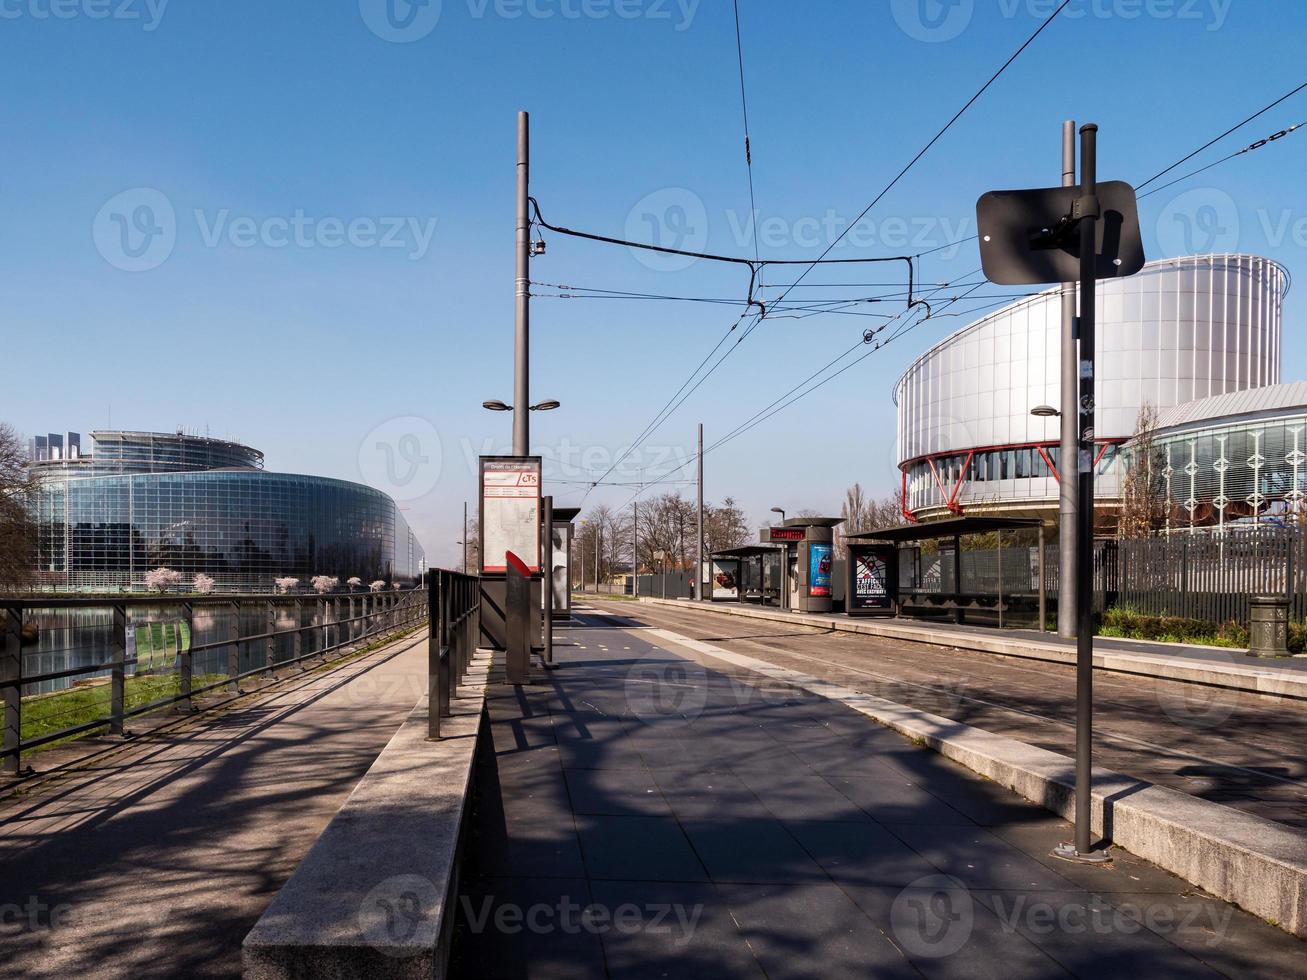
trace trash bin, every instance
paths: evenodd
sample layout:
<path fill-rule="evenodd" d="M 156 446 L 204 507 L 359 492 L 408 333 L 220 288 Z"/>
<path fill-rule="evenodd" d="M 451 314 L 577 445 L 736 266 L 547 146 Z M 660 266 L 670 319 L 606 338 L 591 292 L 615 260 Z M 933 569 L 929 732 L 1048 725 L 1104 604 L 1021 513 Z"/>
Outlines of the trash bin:
<path fill-rule="evenodd" d="M 1288 629 L 1289 601 L 1285 596 L 1250 596 L 1250 640 L 1249 655 L 1265 658 L 1288 657 L 1287 638 Z"/>

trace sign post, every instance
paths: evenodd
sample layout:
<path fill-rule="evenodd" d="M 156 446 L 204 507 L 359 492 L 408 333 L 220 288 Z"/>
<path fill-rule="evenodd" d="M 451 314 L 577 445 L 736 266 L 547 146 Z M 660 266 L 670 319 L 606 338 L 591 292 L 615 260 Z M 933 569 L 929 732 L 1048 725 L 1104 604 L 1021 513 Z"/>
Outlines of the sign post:
<path fill-rule="evenodd" d="M 1095 332 L 1097 279 L 1133 276 L 1145 263 L 1134 188 L 1123 182 L 1098 183 L 1096 173 L 1096 124 L 1081 126 L 1081 186 L 988 192 L 976 204 L 985 277 L 1000 285 L 1020 285 L 1079 281 L 1079 311 L 1075 333 L 1079 345 L 1076 460 L 1062 460 L 1063 479 L 1077 479 L 1076 576 L 1077 707 L 1075 781 L 1075 839 L 1054 849 L 1056 857 L 1083 863 L 1101 863 L 1110 859 L 1105 851 L 1092 848 L 1093 533 L 1095 446 Z"/>
<path fill-rule="evenodd" d="M 542 537 L 541 458 L 529 456 L 487 456 L 480 459 L 480 499 L 479 548 L 482 589 L 482 631 L 489 645 L 496 649 L 508 650 L 509 605 L 507 591 L 510 570 L 509 553 L 515 556 L 525 570 L 529 596 L 539 597 L 543 546 Z M 537 615 L 528 621 L 536 626 L 533 634 L 538 635 L 541 618 Z"/>

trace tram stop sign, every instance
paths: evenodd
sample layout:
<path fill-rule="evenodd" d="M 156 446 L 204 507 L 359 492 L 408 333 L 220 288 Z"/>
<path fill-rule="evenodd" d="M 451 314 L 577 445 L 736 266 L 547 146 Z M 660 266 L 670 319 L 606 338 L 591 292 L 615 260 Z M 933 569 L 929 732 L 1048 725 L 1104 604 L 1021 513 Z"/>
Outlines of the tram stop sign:
<path fill-rule="evenodd" d="M 1073 282 L 1080 280 L 1080 186 L 987 192 L 976 203 L 982 265 L 985 276 L 995 284 L 1016 285 Z M 1145 262 L 1139 224 L 1135 189 L 1123 181 L 1099 182 L 1095 187 L 1101 211 L 1097 225 L 1096 279 L 1127 277 L 1141 270 Z"/>

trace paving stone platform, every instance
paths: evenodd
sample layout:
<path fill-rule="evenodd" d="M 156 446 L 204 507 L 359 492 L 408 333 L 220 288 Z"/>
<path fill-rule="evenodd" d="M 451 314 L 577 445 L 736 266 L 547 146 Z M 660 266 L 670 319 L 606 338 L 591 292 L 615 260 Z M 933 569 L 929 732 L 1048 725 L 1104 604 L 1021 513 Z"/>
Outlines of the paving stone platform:
<path fill-rule="evenodd" d="M 1283 976 L 1299 972 L 1304 943 L 1125 853 L 1107 870 L 1060 863 L 1048 853 L 1071 833 L 1069 824 L 849 709 L 760 674 L 676 653 L 632 619 L 618 620 L 585 612 L 558 632 L 558 668 L 517 689 L 492 672 L 450 969 L 452 977 L 550 977 L 1048 977 L 1068 975 Z"/>

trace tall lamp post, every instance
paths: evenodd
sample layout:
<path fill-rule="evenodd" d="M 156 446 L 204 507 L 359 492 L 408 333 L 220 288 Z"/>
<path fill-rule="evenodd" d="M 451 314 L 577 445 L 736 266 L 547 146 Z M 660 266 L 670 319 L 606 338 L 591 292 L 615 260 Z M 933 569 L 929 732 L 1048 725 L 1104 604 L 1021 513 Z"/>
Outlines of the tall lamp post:
<path fill-rule="evenodd" d="M 784 509 L 779 507 L 772 507 L 770 511 L 780 514 L 782 523 L 786 520 L 785 515 L 786 513 Z"/>

